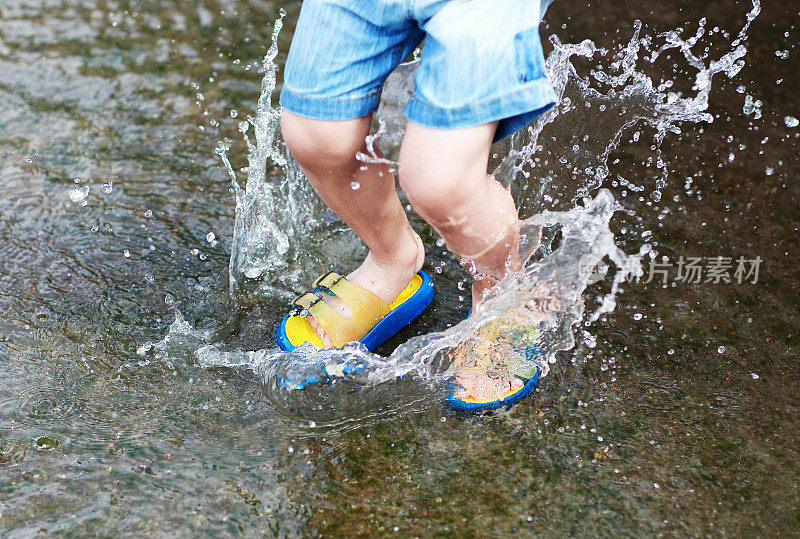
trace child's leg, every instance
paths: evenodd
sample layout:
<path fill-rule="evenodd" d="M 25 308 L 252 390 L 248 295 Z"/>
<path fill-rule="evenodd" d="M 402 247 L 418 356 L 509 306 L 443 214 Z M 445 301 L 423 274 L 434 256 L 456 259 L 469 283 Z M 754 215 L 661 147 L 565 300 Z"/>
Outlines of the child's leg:
<path fill-rule="evenodd" d="M 517 224 L 519 220 L 513 199 L 508 191 L 492 177 L 486 174 L 489 153 L 497 122 L 471 128 L 442 130 L 424 127 L 409 121 L 401 147 L 399 174 L 401 186 L 417 212 L 425 218 L 442 236 L 452 251 L 487 277 L 476 276 L 473 286 L 473 310 L 477 309 L 482 298 L 482 292 L 508 271 L 519 269 Z M 466 370 L 457 375 L 455 381 L 463 388 L 454 394 L 460 399 L 471 393 L 476 394 L 502 395 L 505 391 L 520 389 L 523 381 L 512 376 L 505 378 L 492 378 L 482 371 Z"/>
<path fill-rule="evenodd" d="M 424 250 L 421 240 L 412 230 L 395 189 L 394 178 L 387 165 L 364 163 L 355 159 L 356 152 L 365 151 L 365 138 L 369 131 L 370 115 L 352 120 L 330 121 L 309 119 L 284 110 L 281 119 L 281 127 L 284 138 L 292 154 L 302 167 L 307 177 L 319 195 L 334 212 L 354 230 L 371 250 L 361 266 L 347 277 L 350 281 L 374 293 L 389 303 L 409 284 L 414 273 L 420 269 L 424 260 Z M 346 306 L 327 295 L 325 300 L 349 317 Z"/>
<path fill-rule="evenodd" d="M 510 193 L 491 176 L 486 174 L 489 152 L 497 122 L 469 128 L 443 130 L 425 127 L 409 121 L 401 147 L 399 174 L 401 187 L 418 213 L 422 216 L 442 235 L 450 250 L 457 255 L 476 278 L 473 288 L 473 308 L 477 308 L 484 290 L 507 272 L 519 268 L 518 254 L 517 211 Z"/>

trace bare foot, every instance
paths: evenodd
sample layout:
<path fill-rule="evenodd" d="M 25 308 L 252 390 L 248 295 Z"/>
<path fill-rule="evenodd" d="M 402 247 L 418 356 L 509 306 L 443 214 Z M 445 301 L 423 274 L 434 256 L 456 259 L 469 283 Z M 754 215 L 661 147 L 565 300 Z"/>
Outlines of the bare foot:
<path fill-rule="evenodd" d="M 388 303 L 392 302 L 406 287 L 415 273 L 421 269 L 424 262 L 425 253 L 422 241 L 418 234 L 409 228 L 409 234 L 408 238 L 398 243 L 398 248 L 391 260 L 376 260 L 370 252 L 361 265 L 347 276 L 348 281 L 373 293 Z M 352 312 L 342 300 L 335 296 L 322 294 L 323 301 L 345 319 L 351 316 Z M 332 346 L 332 343 L 316 320 L 312 316 L 310 323 L 312 328 L 322 340 L 325 346 Z"/>

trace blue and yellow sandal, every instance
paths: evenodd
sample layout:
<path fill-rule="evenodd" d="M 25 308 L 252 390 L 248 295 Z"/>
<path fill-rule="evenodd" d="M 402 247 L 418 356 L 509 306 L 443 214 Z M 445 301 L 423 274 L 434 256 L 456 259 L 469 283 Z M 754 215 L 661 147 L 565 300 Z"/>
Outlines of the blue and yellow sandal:
<path fill-rule="evenodd" d="M 454 410 L 476 413 L 484 412 L 502 407 L 509 407 L 530 394 L 535 388 L 540 378 L 541 370 L 535 361 L 544 357 L 544 342 L 540 328 L 527 328 L 521 332 L 515 331 L 512 340 L 518 343 L 524 342 L 524 346 L 515 346 L 520 352 L 524 352 L 525 360 L 515 370 L 514 376 L 522 381 L 523 385 L 516 389 L 510 390 L 498 398 L 481 398 L 470 395 L 460 399 L 454 395 L 455 390 L 461 386 L 451 381 L 447 402 Z"/>
<path fill-rule="evenodd" d="M 434 294 L 433 283 L 423 270 L 414 275 L 408 285 L 390 304 L 371 292 L 351 283 L 340 273 L 332 271 L 315 280 L 312 291 L 301 295 L 292 302 L 291 309 L 278 326 L 276 334 L 278 347 L 287 352 L 307 342 L 317 348 L 324 348 L 323 341 L 312 328 L 308 318 L 313 317 L 321 326 L 335 347 L 341 347 L 350 342 L 358 341 L 371 352 L 408 325 L 424 311 L 431 302 Z M 322 300 L 322 293 L 336 296 L 346 304 L 353 314 L 345 320 Z"/>

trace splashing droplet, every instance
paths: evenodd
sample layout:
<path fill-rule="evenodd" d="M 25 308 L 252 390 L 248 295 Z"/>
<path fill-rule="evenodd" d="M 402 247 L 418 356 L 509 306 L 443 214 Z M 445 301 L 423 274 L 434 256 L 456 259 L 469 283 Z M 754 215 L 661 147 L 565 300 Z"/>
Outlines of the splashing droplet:
<path fill-rule="evenodd" d="M 790 116 L 786 116 L 784 119 L 786 126 L 792 128 L 796 127 L 800 124 L 800 120 L 794 117 Z"/>
<path fill-rule="evenodd" d="M 81 188 L 72 189 L 67 193 L 68 197 L 73 203 L 78 204 L 85 206 L 87 202 L 86 200 L 88 196 L 89 190 L 89 186 L 85 186 Z"/>
<path fill-rule="evenodd" d="M 261 269 L 253 267 L 252 267 L 245 269 L 244 275 L 249 279 L 255 279 L 259 277 L 261 275 L 262 271 Z"/>

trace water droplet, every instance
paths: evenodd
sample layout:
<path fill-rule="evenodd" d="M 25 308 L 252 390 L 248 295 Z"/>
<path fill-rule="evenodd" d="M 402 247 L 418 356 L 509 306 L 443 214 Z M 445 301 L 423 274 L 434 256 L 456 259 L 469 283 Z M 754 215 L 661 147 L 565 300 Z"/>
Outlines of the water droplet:
<path fill-rule="evenodd" d="M 653 483 L 654 488 L 658 489 L 659 487 L 660 489 L 660 485 L 657 483 Z"/>
<path fill-rule="evenodd" d="M 725 346 L 719 346 L 717 350 L 717 352 L 721 354 L 725 352 L 726 348 Z"/>
<path fill-rule="evenodd" d="M 126 250 L 123 251 L 123 255 L 127 258 L 130 258 L 131 254 L 130 251 L 126 249 Z"/>
<path fill-rule="evenodd" d="M 145 211 L 144 215 L 146 218 L 150 218 L 154 215 L 153 214 L 152 210 L 149 210 L 149 209 Z"/>
<path fill-rule="evenodd" d="M 674 349 L 669 349 L 667 352 L 668 355 L 673 355 L 675 353 Z"/>
<path fill-rule="evenodd" d="M 213 232 L 209 232 L 206 236 L 206 241 L 210 243 L 214 242 L 216 236 L 215 235 Z"/>
<path fill-rule="evenodd" d="M 752 114 L 754 119 L 760 119 L 762 114 L 761 112 L 762 102 L 759 100 L 755 99 L 749 94 L 745 96 L 745 101 L 743 107 L 743 112 L 746 116 Z"/>
<path fill-rule="evenodd" d="M 759 375 L 755 373 L 751 373 L 751 377 L 755 380 L 759 379 Z"/>
<path fill-rule="evenodd" d="M 253 279 L 257 278 L 261 275 L 262 271 L 261 269 L 253 267 L 250 267 L 245 270 L 244 274 L 246 278 Z"/>
<path fill-rule="evenodd" d="M 794 117 L 790 116 L 786 116 L 784 119 L 786 126 L 792 128 L 796 127 L 800 124 L 800 120 Z"/>
<path fill-rule="evenodd" d="M 354 181 L 350 183 L 351 188 L 354 190 L 358 190 L 360 187 L 360 183 Z"/>
<path fill-rule="evenodd" d="M 233 118 L 237 118 L 238 114 L 238 111 L 234 110 L 231 110 L 230 113 L 230 117 Z"/>
<path fill-rule="evenodd" d="M 69 199 L 74 203 L 79 204 L 83 206 L 86 205 L 86 199 L 88 195 L 89 191 L 89 186 L 85 186 L 81 188 L 71 189 L 67 194 Z"/>
<path fill-rule="evenodd" d="M 113 189 L 113 181 L 109 181 L 106 183 L 102 184 L 102 191 L 106 193 L 111 193 Z"/>
<path fill-rule="evenodd" d="M 640 313 L 636 313 L 633 315 L 633 319 L 637 321 L 641 320 L 643 317 L 644 316 Z"/>

